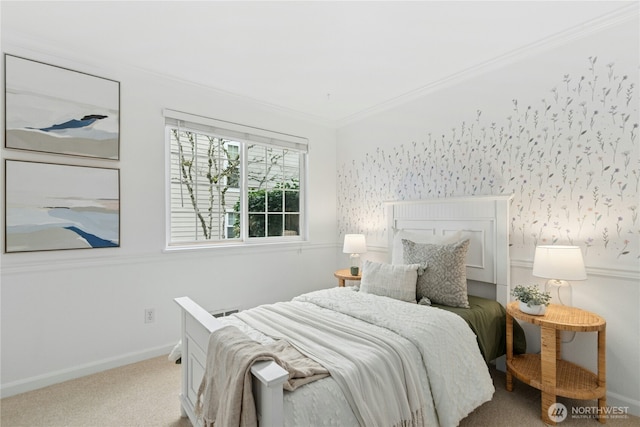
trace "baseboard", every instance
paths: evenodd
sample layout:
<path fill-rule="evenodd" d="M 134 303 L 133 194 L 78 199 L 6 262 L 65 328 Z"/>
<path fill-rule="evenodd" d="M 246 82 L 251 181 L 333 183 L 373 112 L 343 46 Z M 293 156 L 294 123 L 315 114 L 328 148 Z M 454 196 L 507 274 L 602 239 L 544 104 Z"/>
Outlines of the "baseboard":
<path fill-rule="evenodd" d="M 612 407 L 621 408 L 623 414 L 624 413 L 640 417 L 640 401 L 630 399 L 626 397 L 616 393 L 609 391 L 607 393 L 607 406 Z"/>
<path fill-rule="evenodd" d="M 61 370 L 5 384 L 0 385 L 0 398 L 8 397 L 22 393 L 38 389 L 51 385 L 74 379 L 145 360 L 164 355 L 168 355 L 176 342 L 150 349 L 101 360 L 76 367 Z"/>

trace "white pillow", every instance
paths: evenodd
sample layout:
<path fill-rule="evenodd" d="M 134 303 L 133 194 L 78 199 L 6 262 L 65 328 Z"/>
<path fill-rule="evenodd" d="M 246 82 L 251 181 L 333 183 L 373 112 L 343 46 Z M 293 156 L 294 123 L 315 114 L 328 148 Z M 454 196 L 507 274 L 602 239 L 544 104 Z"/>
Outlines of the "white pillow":
<path fill-rule="evenodd" d="M 392 264 L 396 265 L 405 264 L 404 257 L 404 252 L 402 240 L 407 240 L 421 244 L 438 244 L 442 245 L 455 243 L 462 240 L 462 231 L 460 230 L 453 234 L 445 236 L 439 236 L 426 231 L 423 232 L 417 231 L 395 230 L 392 246 Z"/>
<path fill-rule="evenodd" d="M 361 292 L 384 296 L 407 302 L 416 303 L 416 287 L 418 275 L 419 264 L 405 265 L 395 265 L 379 263 L 366 260 L 363 264 L 360 288 Z"/>

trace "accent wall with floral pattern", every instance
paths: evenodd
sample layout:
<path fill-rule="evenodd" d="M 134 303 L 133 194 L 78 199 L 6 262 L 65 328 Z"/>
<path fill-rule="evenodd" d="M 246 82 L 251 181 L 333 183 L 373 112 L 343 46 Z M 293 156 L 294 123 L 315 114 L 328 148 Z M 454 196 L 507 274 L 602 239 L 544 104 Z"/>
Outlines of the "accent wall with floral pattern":
<path fill-rule="evenodd" d="M 510 224 L 511 257 L 531 260 L 535 246 L 541 244 L 568 244 L 581 246 L 587 265 L 590 259 L 599 259 L 598 265 L 619 264 L 638 265 L 640 222 L 638 217 L 640 181 L 637 69 L 620 69 L 605 57 L 593 55 L 584 59 L 584 70 L 578 74 L 559 73 L 539 99 L 511 99 L 509 114 L 498 120 L 487 120 L 480 108 L 472 116 L 464 117 L 446 133 L 431 134 L 427 128 L 423 140 L 399 141 L 391 148 L 373 147 L 369 150 L 362 150 L 357 160 L 350 160 L 338 165 L 338 183 L 349 183 L 338 187 L 339 230 L 341 234 L 357 232 L 366 234 L 372 241 L 385 242 L 387 228 L 383 201 L 494 194 L 513 194 Z"/>

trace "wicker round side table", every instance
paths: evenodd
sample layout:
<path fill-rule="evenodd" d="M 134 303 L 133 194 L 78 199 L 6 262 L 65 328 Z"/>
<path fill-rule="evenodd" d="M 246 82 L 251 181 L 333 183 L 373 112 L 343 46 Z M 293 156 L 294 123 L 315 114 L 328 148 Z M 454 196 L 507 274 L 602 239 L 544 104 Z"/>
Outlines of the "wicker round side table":
<path fill-rule="evenodd" d="M 549 415 L 549 408 L 556 403 L 556 396 L 587 400 L 598 399 L 599 413 L 605 413 L 606 401 L 606 321 L 599 315 L 573 307 L 551 304 L 547 308 L 545 314 L 541 316 L 527 314 L 519 310 L 517 301 L 507 304 L 507 323 L 506 327 L 507 343 L 507 361 L 506 390 L 513 391 L 513 376 L 525 383 L 540 390 L 542 394 L 542 420 L 549 425 L 557 424 Z M 561 359 L 561 331 L 590 332 L 598 332 L 597 364 L 597 374 L 575 364 Z M 513 318 L 539 326 L 541 330 L 541 354 L 513 355 Z M 606 417 L 598 417 L 601 424 L 606 422 Z"/>

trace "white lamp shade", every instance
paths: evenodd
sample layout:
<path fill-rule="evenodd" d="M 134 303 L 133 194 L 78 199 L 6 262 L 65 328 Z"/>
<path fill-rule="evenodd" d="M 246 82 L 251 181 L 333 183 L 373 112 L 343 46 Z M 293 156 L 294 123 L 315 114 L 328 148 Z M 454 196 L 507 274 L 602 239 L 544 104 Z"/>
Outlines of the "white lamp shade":
<path fill-rule="evenodd" d="M 559 246 L 554 245 L 550 246 L 537 246 L 535 251 L 533 267 L 533 276 L 550 279 L 565 280 L 586 280 L 587 277 L 581 250 L 578 246 Z"/>
<path fill-rule="evenodd" d="M 366 253 L 367 249 L 365 237 L 363 234 L 346 234 L 344 238 L 343 252 L 346 253 L 357 254 Z"/>

